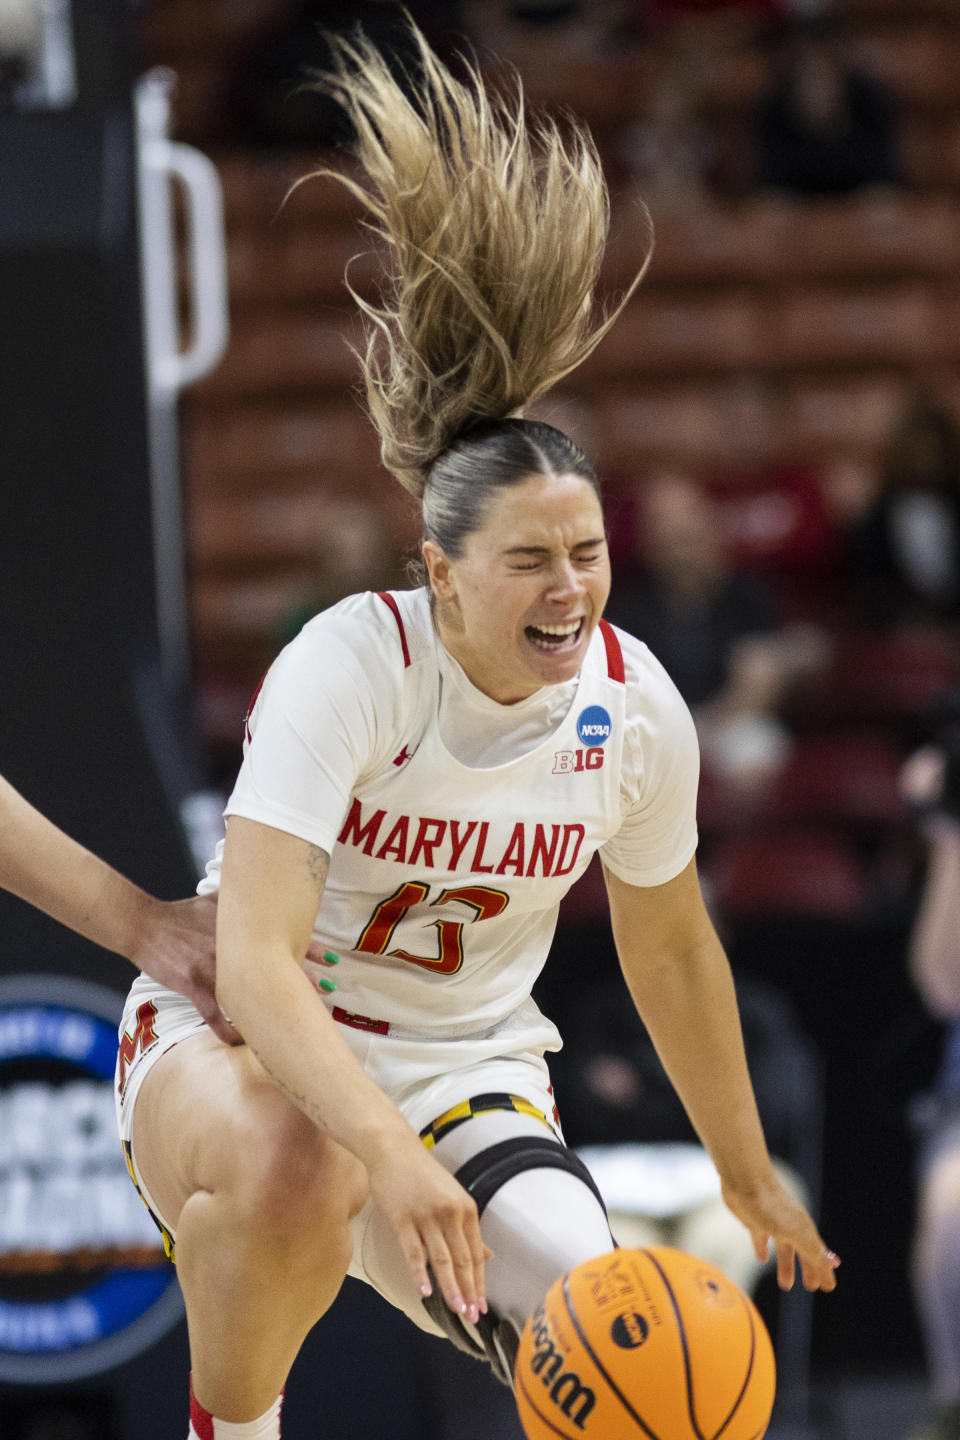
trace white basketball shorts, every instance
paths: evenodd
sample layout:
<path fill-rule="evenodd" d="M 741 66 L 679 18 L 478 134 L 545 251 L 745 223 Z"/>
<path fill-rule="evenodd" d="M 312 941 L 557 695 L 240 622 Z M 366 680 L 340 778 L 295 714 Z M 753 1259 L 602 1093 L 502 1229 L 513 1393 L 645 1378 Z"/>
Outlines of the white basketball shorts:
<path fill-rule="evenodd" d="M 530 1000 L 495 1027 L 452 1039 L 405 1032 L 384 1034 L 364 1017 L 349 1015 L 328 1004 L 358 1061 L 422 1137 L 424 1144 L 449 1168 L 457 1168 L 478 1151 L 508 1136 L 526 1133 L 562 1137 L 543 1049 L 556 1041 L 556 1031 Z M 161 1229 L 172 1255 L 175 1238 L 173 1227 L 159 1211 L 140 1175 L 132 1145 L 136 1099 L 145 1077 L 163 1054 L 207 1028 L 195 1007 L 184 998 L 141 975 L 129 992 L 120 1026 L 115 1092 L 118 1127 L 133 1182 Z M 348 1273 L 368 1283 L 422 1328 L 438 1336 L 443 1334 L 426 1313 L 389 1227 L 369 1199 L 351 1224 L 355 1245 Z"/>

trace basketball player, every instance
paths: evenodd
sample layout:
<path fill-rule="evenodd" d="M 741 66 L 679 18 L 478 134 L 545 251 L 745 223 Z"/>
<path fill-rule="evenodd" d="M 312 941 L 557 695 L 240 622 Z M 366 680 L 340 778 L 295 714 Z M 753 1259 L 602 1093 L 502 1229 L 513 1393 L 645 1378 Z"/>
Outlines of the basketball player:
<path fill-rule="evenodd" d="M 226 1044 L 240 1043 L 240 1036 L 223 1015 L 214 999 L 216 905 L 208 898 L 196 896 L 177 902 L 163 902 L 146 893 L 59 829 L 35 809 L 4 778 L 0 776 L 0 885 L 107 950 L 121 954 L 154 980 L 189 999 L 215 1036 Z"/>
<path fill-rule="evenodd" d="M 246 754 L 228 809 L 228 833 L 202 888 L 219 890 L 217 996 L 247 1043 L 224 1048 L 189 1003 L 142 978 L 129 995 L 117 1087 L 120 1129 L 140 1191 L 173 1242 L 188 1315 L 192 1362 L 191 1434 L 203 1440 L 266 1440 L 279 1434 L 280 1393 L 298 1349 L 349 1273 L 364 1279 L 425 1330 L 484 1357 L 509 1384 L 519 1329 L 557 1275 L 614 1244 L 588 1173 L 563 1143 L 544 1058 L 560 1038 L 529 996 L 550 945 L 560 899 L 598 850 L 605 866 L 614 933 L 628 986 L 722 1180 L 725 1196 L 763 1254 L 776 1242 L 779 1282 L 833 1290 L 836 1259 L 772 1171 L 748 1078 L 729 968 L 701 900 L 694 860 L 698 758 L 692 721 L 677 692 L 643 644 L 602 622 L 610 571 L 596 479 L 580 450 L 559 431 L 518 414 L 588 353 L 613 321 L 591 318 L 590 301 L 607 229 L 607 196 L 590 139 L 541 120 L 529 134 L 521 102 L 488 95 L 475 73 L 457 82 L 423 45 L 415 98 L 401 90 L 372 46 L 335 41 L 336 70 L 324 83 L 346 108 L 356 130 L 360 178 L 347 181 L 365 200 L 390 254 L 393 275 L 381 310 L 361 301 L 373 325 L 364 376 L 385 464 L 422 502 L 426 585 L 412 591 L 352 596 L 312 620 L 272 666 L 248 716 Z M 311 937 L 341 955 L 337 1003 L 321 994 L 305 951 Z"/>

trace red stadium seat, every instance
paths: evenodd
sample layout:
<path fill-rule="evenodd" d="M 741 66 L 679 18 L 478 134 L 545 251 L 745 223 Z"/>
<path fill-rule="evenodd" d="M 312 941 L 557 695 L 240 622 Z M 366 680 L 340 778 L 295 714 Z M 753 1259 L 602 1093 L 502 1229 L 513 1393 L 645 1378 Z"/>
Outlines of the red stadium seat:
<path fill-rule="evenodd" d="M 227 222 L 231 230 L 251 226 L 258 232 L 273 223 L 291 186 L 308 167 L 287 153 L 256 155 L 231 150 L 218 158 L 218 169 L 223 187 Z M 304 203 L 298 191 L 298 206 Z"/>
<path fill-rule="evenodd" d="M 286 150 L 253 154 L 232 149 L 216 158 L 223 187 L 228 225 L 232 228 L 251 224 L 264 231 L 272 225 L 315 226 L 319 222 L 328 225 L 344 225 L 362 216 L 362 206 L 346 187 L 335 179 L 318 176 L 297 182 L 323 167 L 324 157 L 315 151 L 298 152 Z"/>
<path fill-rule="evenodd" d="M 769 349 L 763 309 L 754 294 L 744 288 L 706 296 L 680 294 L 669 297 L 658 292 L 641 292 L 579 372 L 583 385 L 592 385 L 610 378 L 627 381 L 631 374 L 654 374 L 661 376 L 671 372 L 733 370 L 762 364 Z"/>
<path fill-rule="evenodd" d="M 801 915 L 853 919 L 861 912 L 866 899 L 864 878 L 858 857 L 846 846 L 829 834 L 786 831 L 780 834 L 734 838 L 718 844 L 705 870 L 705 877 L 721 917 L 733 919 L 764 915 Z"/>
<path fill-rule="evenodd" d="M 818 688 L 818 704 L 830 714 L 848 719 L 877 720 L 917 719 L 929 714 L 932 706 L 950 689 L 960 683 L 960 645 L 945 633 L 929 630 L 912 630 L 890 636 L 857 635 L 838 640 L 829 671 Z"/>
<path fill-rule="evenodd" d="M 920 274 L 954 275 L 960 252 L 960 216 L 954 203 L 943 198 L 886 194 L 882 197 L 858 198 L 837 202 L 811 203 L 796 207 L 788 262 L 796 273 L 855 278 L 859 281 L 868 276 L 914 276 Z"/>
<path fill-rule="evenodd" d="M 351 397 L 343 397 L 337 404 L 295 403 L 283 399 L 247 404 L 236 410 L 231 404 L 208 402 L 194 405 L 188 432 L 188 460 L 192 477 L 201 484 L 215 476 L 230 482 L 250 473 L 260 485 L 272 471 L 285 476 L 294 471 L 317 479 L 328 474 L 350 473 L 371 486 L 380 470 L 377 441 L 372 429 Z"/>
<path fill-rule="evenodd" d="M 371 293 L 378 273 L 378 261 L 373 250 L 373 242 L 349 222 L 332 225 L 288 224 L 279 219 L 276 225 L 261 230 L 247 223 L 232 229 L 228 241 L 228 269 L 231 299 L 238 315 L 254 306 L 265 312 L 282 312 L 285 305 L 333 301 L 339 306 L 352 305 L 344 278 L 348 272 L 351 286 L 365 297 Z"/>
<path fill-rule="evenodd" d="M 277 247 L 275 280 L 279 299 L 302 300 L 331 297 L 352 305 L 346 283 L 347 279 L 353 290 L 366 297 L 372 294 L 382 271 L 382 259 L 378 254 L 374 238 L 364 231 L 349 217 L 341 217 L 337 225 L 296 225 L 282 230 Z"/>
<path fill-rule="evenodd" d="M 899 375 L 869 373 L 846 376 L 798 376 L 786 382 L 782 432 L 789 453 L 813 459 L 835 456 L 838 452 L 876 456 L 904 408 L 908 392 L 907 382 Z"/>
<path fill-rule="evenodd" d="M 641 467 L 664 460 L 670 463 L 705 465 L 731 461 L 737 456 L 741 437 L 731 422 L 731 394 L 726 384 L 707 381 L 685 381 L 676 383 L 613 388 L 609 385 L 597 396 L 593 409 L 597 466 L 604 473 L 620 472 L 635 478 Z"/>
<path fill-rule="evenodd" d="M 854 362 L 893 365 L 926 364 L 951 348 L 936 288 L 919 281 L 888 284 L 835 286 L 813 289 L 803 285 L 793 288 L 772 305 L 773 355 L 784 365 L 826 365 Z"/>
<path fill-rule="evenodd" d="M 218 499 L 209 495 L 193 496 L 190 511 L 190 546 L 193 565 L 224 563 L 236 565 L 270 562 L 313 563 L 335 515 L 336 498 L 327 489 L 314 486 L 286 492 L 255 493 Z"/>
<path fill-rule="evenodd" d="M 359 363 L 349 345 L 360 346 L 362 333 L 357 315 L 327 311 L 322 317 L 279 311 L 236 325 L 224 360 L 197 390 L 204 398 L 300 391 L 316 396 L 327 389 L 340 396 L 357 383 L 360 377 Z"/>
<path fill-rule="evenodd" d="M 692 214 L 669 214 L 655 217 L 655 249 L 646 283 L 650 289 L 665 281 L 754 281 L 782 270 L 784 241 L 789 232 L 791 220 L 783 207 L 743 205 L 735 208 L 699 207 Z M 642 213 L 625 199 L 614 213 L 604 275 L 622 284 L 633 271 L 637 257 L 643 253 L 645 230 Z"/>
<path fill-rule="evenodd" d="M 768 818 L 787 825 L 833 822 L 860 833 L 903 823 L 904 813 L 897 785 L 902 758 L 893 745 L 880 737 L 839 736 L 812 736 L 799 741 L 794 752 L 768 793 L 766 809 Z"/>
<path fill-rule="evenodd" d="M 344 483 L 319 485 L 302 481 L 298 484 L 227 495 L 190 489 L 190 525 L 191 561 L 195 572 L 205 567 L 229 567 L 233 572 L 286 563 L 294 567 L 315 566 L 319 555 L 325 555 L 343 522 L 344 504 L 357 506 L 356 487 Z M 382 503 L 370 507 L 398 545 L 415 543 L 420 527 L 411 523 L 412 507 L 398 486 L 385 491 Z"/>

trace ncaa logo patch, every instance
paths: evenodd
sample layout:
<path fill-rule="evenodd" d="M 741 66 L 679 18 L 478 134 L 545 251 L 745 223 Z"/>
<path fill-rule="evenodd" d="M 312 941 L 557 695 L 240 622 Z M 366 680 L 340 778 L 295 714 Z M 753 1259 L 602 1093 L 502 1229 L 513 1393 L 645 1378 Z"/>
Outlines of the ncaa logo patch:
<path fill-rule="evenodd" d="M 624 1349 L 636 1349 L 647 1340 L 650 1330 L 649 1324 L 643 1315 L 636 1311 L 627 1311 L 616 1317 L 610 1328 L 610 1337 L 617 1346 Z"/>
<path fill-rule="evenodd" d="M 602 746 L 611 734 L 612 722 L 608 712 L 603 706 L 589 706 L 582 711 L 577 721 L 577 732 L 580 743 L 587 747 Z"/>

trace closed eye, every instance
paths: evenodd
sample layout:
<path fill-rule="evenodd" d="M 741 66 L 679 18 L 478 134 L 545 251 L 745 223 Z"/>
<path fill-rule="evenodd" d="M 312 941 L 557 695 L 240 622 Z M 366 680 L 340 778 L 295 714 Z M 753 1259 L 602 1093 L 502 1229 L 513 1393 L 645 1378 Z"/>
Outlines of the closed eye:
<path fill-rule="evenodd" d="M 507 554 L 510 564 L 510 569 L 515 572 L 525 572 L 534 571 L 550 561 L 550 551 L 518 547 Z M 604 552 L 602 543 L 597 541 L 574 551 L 572 555 L 573 564 L 587 566 L 595 564 L 602 559 Z"/>

